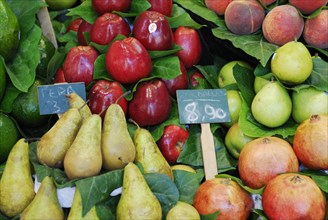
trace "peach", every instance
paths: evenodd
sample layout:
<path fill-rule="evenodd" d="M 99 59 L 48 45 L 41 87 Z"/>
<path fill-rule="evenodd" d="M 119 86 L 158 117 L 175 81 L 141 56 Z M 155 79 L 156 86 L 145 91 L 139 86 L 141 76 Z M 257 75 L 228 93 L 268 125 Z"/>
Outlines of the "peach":
<path fill-rule="evenodd" d="M 277 1 L 275 0 L 260 0 L 261 3 L 266 6 L 273 4 L 273 3 Z"/>
<path fill-rule="evenodd" d="M 289 0 L 289 3 L 297 8 L 302 14 L 307 15 L 311 14 L 313 12 L 321 7 L 326 5 L 328 2 L 328 0 Z"/>
<path fill-rule="evenodd" d="M 328 48 L 328 10 L 323 10 L 315 17 L 306 19 L 303 33 L 303 37 L 306 43 L 314 47 L 324 49 Z"/>
<path fill-rule="evenodd" d="M 275 7 L 270 11 L 266 15 L 262 24 L 262 31 L 265 39 L 269 42 L 275 44 L 279 46 L 283 45 L 288 42 L 299 39 L 302 34 L 304 27 L 304 20 L 295 7 L 291 5 L 280 5 Z"/>
<path fill-rule="evenodd" d="M 207 8 L 213 11 L 217 14 L 220 15 L 224 15 L 226 8 L 230 2 L 234 1 L 232 0 L 205 0 L 205 4 Z"/>
<path fill-rule="evenodd" d="M 265 12 L 263 7 L 255 0 L 233 0 L 227 7 L 225 13 L 225 23 L 228 29 L 233 33 L 240 35 L 252 34 L 260 29 L 265 16 Z"/>

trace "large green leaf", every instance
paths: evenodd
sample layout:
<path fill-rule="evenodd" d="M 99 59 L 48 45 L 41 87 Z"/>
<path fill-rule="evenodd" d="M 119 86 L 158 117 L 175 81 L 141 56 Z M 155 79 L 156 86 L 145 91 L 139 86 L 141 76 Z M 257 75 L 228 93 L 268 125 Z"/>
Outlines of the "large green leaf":
<path fill-rule="evenodd" d="M 203 25 L 200 24 L 193 20 L 187 12 L 181 7 L 176 4 L 173 4 L 172 12 L 172 16 L 167 18 L 170 24 L 171 29 L 172 28 L 176 28 L 180 26 L 186 26 L 197 29 L 201 28 Z"/>
<path fill-rule="evenodd" d="M 325 91 L 328 91 L 328 63 L 322 59 L 317 57 L 314 57 L 313 60 L 313 68 L 312 72 L 310 76 L 305 82 L 317 88 L 318 89 Z"/>
<path fill-rule="evenodd" d="M 75 16 L 80 17 L 85 20 L 89 23 L 93 24 L 96 19 L 97 19 L 98 15 L 92 7 L 92 3 L 91 0 L 86 0 L 81 4 L 74 8 L 68 9 L 69 12 L 65 15 L 70 16 Z"/>
<path fill-rule="evenodd" d="M 152 66 L 153 64 L 153 69 L 151 75 L 157 77 L 167 79 L 171 79 L 176 77 L 181 73 L 179 59 L 177 56 L 169 56 L 167 57 L 163 57 L 155 59 L 153 61 Z"/>
<path fill-rule="evenodd" d="M 237 48 L 239 48 L 251 56 L 259 60 L 263 67 L 264 66 L 265 66 L 271 57 L 278 47 L 278 46 L 275 45 L 267 42 L 264 38 L 262 34 L 260 33 L 248 35 L 238 35 L 234 34 L 231 32 L 225 27 L 217 27 L 212 29 L 212 32 L 214 36 L 223 40 L 228 40 Z"/>

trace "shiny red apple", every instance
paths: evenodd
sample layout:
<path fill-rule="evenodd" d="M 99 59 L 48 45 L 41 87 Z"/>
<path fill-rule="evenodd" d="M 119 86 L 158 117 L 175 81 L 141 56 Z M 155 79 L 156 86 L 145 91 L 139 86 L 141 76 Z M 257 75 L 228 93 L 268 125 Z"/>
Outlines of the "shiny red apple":
<path fill-rule="evenodd" d="M 176 90 L 183 89 L 187 89 L 188 87 L 188 77 L 186 69 L 180 60 L 180 74 L 176 77 L 172 79 L 163 79 L 164 82 L 167 87 L 169 92 L 172 97 L 176 97 Z"/>
<path fill-rule="evenodd" d="M 92 0 L 92 6 L 95 11 L 100 15 L 106 12 L 110 12 L 115 11 L 125 12 L 128 11 L 129 8 L 131 3 L 131 0 Z"/>
<path fill-rule="evenodd" d="M 56 72 L 54 79 L 54 83 L 62 83 L 66 82 L 64 72 L 62 67 L 59 67 Z"/>
<path fill-rule="evenodd" d="M 84 82 L 86 86 L 90 84 L 91 83 L 93 79 L 94 67 L 94 63 L 99 54 L 97 52 L 93 47 L 89 46 L 75 46 L 70 49 L 64 61 L 63 68 L 64 74 L 66 81 L 70 83 L 73 82 Z"/>
<path fill-rule="evenodd" d="M 77 18 L 73 20 L 67 27 L 66 32 L 72 31 L 77 32 L 78 32 L 78 30 L 80 25 L 83 21 L 83 19 L 81 18 Z"/>
<path fill-rule="evenodd" d="M 129 37 L 122 40 L 118 40 L 114 42 L 109 48 L 106 54 L 106 69 L 110 77 L 115 80 L 123 84 L 129 84 L 134 83 L 141 79 L 149 76 L 152 69 L 152 62 L 150 56 L 145 48 L 137 39 L 132 37 Z"/>
<path fill-rule="evenodd" d="M 139 126 L 147 126 L 156 125 L 161 123 L 165 121 L 168 117 L 170 113 L 171 109 L 171 98 L 169 93 L 165 84 L 162 80 L 158 79 L 154 79 L 149 81 L 145 81 L 139 84 L 138 85 L 132 99 L 129 103 L 128 107 L 128 111 L 130 118 L 134 120 Z"/>
<path fill-rule="evenodd" d="M 131 32 L 129 24 L 120 16 L 116 14 L 105 12 L 105 13 L 98 17 L 95 21 L 92 27 L 90 34 L 90 38 L 91 42 L 94 42 L 101 45 L 106 45 L 118 35 L 120 34 L 126 36 L 128 36 Z"/>
<path fill-rule="evenodd" d="M 84 35 L 84 33 L 86 33 L 90 32 L 92 28 L 92 24 L 88 23 L 87 21 L 83 20 L 79 26 L 77 33 L 77 36 L 79 45 L 85 46 L 89 44 L 88 43 L 85 38 Z"/>
<path fill-rule="evenodd" d="M 171 0 L 148 0 L 148 1 L 151 5 L 151 6 L 148 10 L 152 11 L 156 11 L 161 13 L 166 16 L 170 17 L 172 15 L 172 11 L 173 1 Z"/>
<path fill-rule="evenodd" d="M 106 112 L 105 110 L 112 104 L 117 102 L 121 107 L 125 114 L 127 114 L 128 104 L 127 99 L 126 101 L 125 97 L 121 97 L 124 93 L 124 91 L 120 83 L 118 82 L 113 81 L 109 81 L 101 79 L 96 82 L 90 90 L 88 94 L 88 100 L 89 100 L 88 104 L 92 113 L 97 114 L 101 113 L 101 117 L 103 118 L 104 117 Z M 120 98 L 119 100 L 117 99 Z"/>
<path fill-rule="evenodd" d="M 166 160 L 171 164 L 175 164 L 176 163 L 182 149 L 189 136 L 189 132 L 180 126 L 171 124 L 173 125 L 171 125 L 165 126 L 163 133 L 159 140 L 158 139 L 157 144 Z"/>
<path fill-rule="evenodd" d="M 144 45 L 147 50 L 168 50 L 172 48 L 173 44 L 173 33 L 168 21 L 166 17 L 162 14 L 156 11 L 144 11 L 136 18 L 133 29 L 133 36 L 137 39 Z"/>

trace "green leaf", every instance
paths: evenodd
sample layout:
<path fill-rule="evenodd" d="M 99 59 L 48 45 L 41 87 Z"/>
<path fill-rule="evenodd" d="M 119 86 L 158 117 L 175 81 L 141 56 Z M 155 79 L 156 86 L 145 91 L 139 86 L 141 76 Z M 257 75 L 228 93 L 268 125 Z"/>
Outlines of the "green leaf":
<path fill-rule="evenodd" d="M 263 67 L 264 66 L 265 66 L 271 57 L 278 47 L 278 46 L 275 45 L 267 42 L 264 38 L 262 34 L 260 33 L 248 35 L 238 35 L 234 34 L 231 32 L 225 27 L 217 27 L 212 29 L 212 32 L 214 36 L 218 38 L 223 40 L 227 40 L 231 41 L 234 47 L 239 48 L 251 56 L 259 60 Z"/>
<path fill-rule="evenodd" d="M 243 96 L 243 97 L 249 106 L 250 106 L 255 95 L 254 86 L 254 75 L 253 70 L 251 70 L 248 68 L 243 67 L 238 64 L 236 64 L 233 68 L 233 74 L 236 81 L 239 89 L 241 92 Z"/>
<path fill-rule="evenodd" d="M 215 65 L 202 66 L 200 65 L 195 65 L 195 68 L 199 70 L 208 82 L 212 87 L 214 89 L 219 89 L 217 75 L 218 77 L 219 68 Z"/>
<path fill-rule="evenodd" d="M 201 215 L 201 220 L 216 220 L 218 218 L 220 211 L 217 211 L 211 214 L 203 215 Z"/>
<path fill-rule="evenodd" d="M 182 170 L 173 170 L 174 179 L 174 183 L 179 191 L 180 198 L 179 196 L 179 201 L 183 201 L 192 205 L 193 203 L 194 196 L 203 179 L 204 179 L 204 173 L 202 170 L 198 170 L 197 173 L 194 173 Z"/>
<path fill-rule="evenodd" d="M 65 53 L 61 52 L 58 50 L 56 50 L 54 54 L 50 60 L 48 64 L 47 71 L 47 78 L 46 82 L 51 83 L 49 82 L 53 82 L 53 79 L 58 69 L 62 66 L 65 59 L 66 55 Z"/>
<path fill-rule="evenodd" d="M 12 105 L 14 101 L 18 96 L 21 92 L 10 82 L 8 82 L 6 88 L 5 92 L 0 104 L 0 110 L 6 113 L 10 113 L 12 110 Z M 2 56 L 1 59 L 3 59 Z"/>
<path fill-rule="evenodd" d="M 105 62 L 106 56 L 105 54 L 102 54 L 98 56 L 94 64 L 94 72 L 93 79 L 96 80 L 101 79 L 105 79 L 110 80 L 110 78 L 106 70 Z"/>
<path fill-rule="evenodd" d="M 158 58 L 152 61 L 153 69 L 151 75 L 155 77 L 166 79 L 171 79 L 176 77 L 181 73 L 180 69 L 180 65 L 179 58 L 176 56 L 167 56 L 169 57 L 164 57 Z"/>
<path fill-rule="evenodd" d="M 298 173 L 303 174 L 309 176 L 313 179 L 323 192 L 328 193 L 328 174 L 322 171 L 310 170 L 304 170 Z"/>
<path fill-rule="evenodd" d="M 150 55 L 151 59 L 154 59 L 170 55 L 174 55 L 174 54 L 182 49 L 179 45 L 174 44 L 172 48 L 173 49 L 168 50 L 152 51 L 148 51 L 149 55 Z"/>
<path fill-rule="evenodd" d="M 187 26 L 196 29 L 200 29 L 203 25 L 200 24 L 193 20 L 190 16 L 185 10 L 176 4 L 173 4 L 172 12 L 172 16 L 167 18 L 172 29 L 176 28 L 180 26 Z"/>
<path fill-rule="evenodd" d="M 91 0 L 87 0 L 80 4 L 74 8 L 68 9 L 69 12 L 65 15 L 70 16 L 75 16 L 80 17 L 88 22 L 88 23 L 93 24 L 94 22 L 98 17 L 99 16 L 92 7 L 92 2 Z"/>
<path fill-rule="evenodd" d="M 214 12 L 206 8 L 203 0 L 192 0 L 194 1 L 186 0 L 174 0 L 174 3 L 176 3 L 180 5 L 184 8 L 205 19 L 206 20 L 211 22 L 217 25 L 218 26 L 225 26 L 223 18 L 221 18 Z"/>
<path fill-rule="evenodd" d="M 253 189 L 243 184 L 243 182 L 238 177 L 229 175 L 227 174 L 220 174 L 216 175 L 216 177 L 223 178 L 228 178 L 236 182 L 237 184 L 238 182 L 238 185 L 251 194 L 262 194 L 264 187 L 263 187 L 259 189 Z"/>
<path fill-rule="evenodd" d="M 149 187 L 154 194 L 157 198 L 161 205 L 162 209 L 162 216 L 166 216 L 167 212 L 174 206 L 179 199 L 179 192 L 173 181 L 167 176 L 163 174 L 155 173 L 148 173 L 143 175 Z"/>
<path fill-rule="evenodd" d="M 22 35 L 20 40 L 20 44 L 16 55 L 13 59 L 12 62 L 7 64 L 7 66 L 10 70 L 9 72 L 7 68 L 7 72 L 14 86 L 19 90 L 23 92 L 27 92 L 29 87 L 33 84 L 36 74 L 36 68 L 39 62 L 40 58 L 40 53 L 38 47 L 39 42 L 41 38 L 41 29 L 35 24 L 32 29 L 27 33 Z"/>
<path fill-rule="evenodd" d="M 269 128 L 258 123 L 253 116 L 250 108 L 242 96 L 243 101 L 242 106 L 242 107 L 239 118 L 239 126 L 243 133 L 248 136 L 253 137 L 260 137 L 278 135 L 283 136 L 281 137 L 286 138 L 289 136 L 293 136 L 295 133 L 298 124 L 290 118 L 285 124 L 279 127 L 275 128 Z"/>
<path fill-rule="evenodd" d="M 123 12 L 115 11 L 115 13 L 116 13 L 123 17 L 134 17 L 138 16 L 141 12 L 145 11 L 151 7 L 151 4 L 146 0 L 133 0 L 131 1 L 130 10 L 127 12 Z"/>
<path fill-rule="evenodd" d="M 328 91 L 328 63 L 322 59 L 317 57 L 315 57 L 311 60 L 313 60 L 313 68 L 312 72 L 310 76 L 305 82 L 311 85 L 320 90 L 327 91 Z"/>

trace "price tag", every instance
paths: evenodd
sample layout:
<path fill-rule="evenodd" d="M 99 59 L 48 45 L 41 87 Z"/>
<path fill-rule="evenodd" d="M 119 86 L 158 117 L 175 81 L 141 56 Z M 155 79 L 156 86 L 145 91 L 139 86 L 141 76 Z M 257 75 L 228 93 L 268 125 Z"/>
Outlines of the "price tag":
<path fill-rule="evenodd" d="M 63 113 L 69 109 L 69 102 L 66 96 L 68 94 L 73 93 L 73 92 L 78 94 L 83 100 L 86 100 L 85 84 L 83 83 L 59 83 L 61 84 L 45 85 L 38 86 L 38 97 L 40 109 L 40 114 L 42 115 L 53 114 L 58 114 Z"/>
<path fill-rule="evenodd" d="M 220 89 L 205 89 L 203 90 L 177 90 L 177 96 L 179 115 L 180 122 L 183 124 L 207 123 L 224 122 L 230 122 L 230 117 L 227 100 L 226 90 Z"/>

